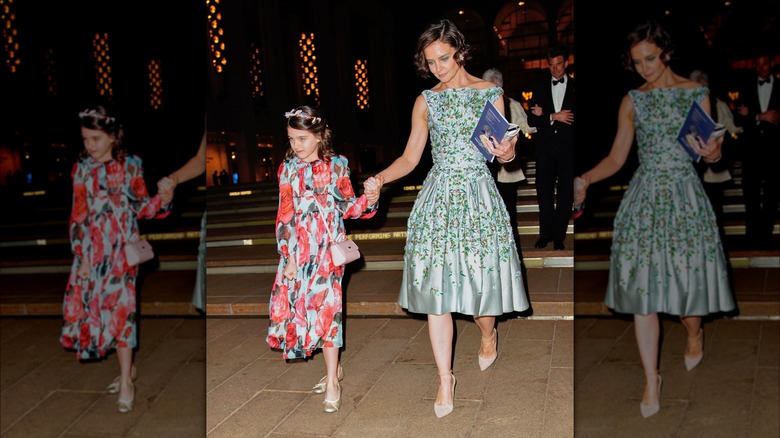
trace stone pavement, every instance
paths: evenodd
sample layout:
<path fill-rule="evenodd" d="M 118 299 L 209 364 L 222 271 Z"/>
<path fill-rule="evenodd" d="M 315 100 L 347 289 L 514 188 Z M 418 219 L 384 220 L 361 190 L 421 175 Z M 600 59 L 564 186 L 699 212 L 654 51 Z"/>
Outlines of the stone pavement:
<path fill-rule="evenodd" d="M 662 341 L 659 370 L 663 378 L 659 413 L 646 419 L 641 416 L 639 408 L 644 388 L 644 374 L 636 345 L 632 320 L 619 318 L 578 318 L 574 321 L 575 369 L 575 437 L 740 437 L 763 438 L 777 437 L 780 432 L 780 323 L 776 320 L 741 320 L 710 318 L 704 320 L 705 342 L 705 356 L 701 363 L 691 371 L 686 370 L 682 361 L 687 335 L 678 318 L 662 319 Z"/>
<path fill-rule="evenodd" d="M 139 348 L 136 355 L 137 374 L 135 410 L 126 414 L 118 414 L 116 402 L 118 396 L 107 394 L 104 389 L 118 374 L 118 364 L 114 352 L 102 361 L 79 362 L 72 351 L 66 350 L 59 344 L 59 334 L 62 323 L 61 317 L 2 317 L 0 321 L 0 436 L 9 438 L 68 437 L 78 438 L 99 437 L 146 437 L 187 438 L 204 436 L 205 426 L 205 323 L 203 317 L 142 318 L 139 323 Z"/>
<path fill-rule="evenodd" d="M 486 371 L 480 371 L 477 362 L 481 334 L 472 320 L 455 318 L 456 338 L 453 368 L 456 380 L 454 411 L 442 419 L 435 418 L 433 407 L 438 387 L 438 378 L 430 347 L 426 320 L 414 317 L 394 318 L 347 318 L 345 324 L 345 346 L 341 358 L 345 375 L 342 385 L 342 407 L 336 414 L 323 413 L 324 394 L 311 394 L 310 389 L 326 372 L 321 352 L 307 360 L 284 361 L 279 350 L 272 350 L 264 343 L 269 319 L 256 317 L 228 318 L 209 317 L 207 321 L 207 437 L 435 437 L 571 437 L 574 433 L 572 397 L 573 389 L 573 367 L 572 320 L 548 320 L 504 319 L 498 322 L 499 357 Z"/>

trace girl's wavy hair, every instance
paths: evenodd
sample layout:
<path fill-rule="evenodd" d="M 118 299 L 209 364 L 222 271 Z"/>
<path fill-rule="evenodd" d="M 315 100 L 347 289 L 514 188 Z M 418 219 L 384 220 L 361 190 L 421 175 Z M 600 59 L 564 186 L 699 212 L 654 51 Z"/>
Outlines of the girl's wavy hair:
<path fill-rule="evenodd" d="M 625 50 L 623 54 L 623 63 L 625 68 L 631 71 L 635 71 L 633 60 L 630 52 L 632 48 L 641 42 L 645 41 L 657 45 L 662 51 L 659 57 L 665 65 L 668 65 L 675 48 L 670 35 L 656 20 L 648 20 L 637 26 L 632 32 L 627 35 L 625 42 Z"/>
<path fill-rule="evenodd" d="M 471 59 L 471 47 L 466 43 L 464 35 L 460 31 L 453 22 L 447 19 L 443 19 L 428 26 L 418 39 L 416 52 L 414 56 L 414 64 L 419 75 L 424 78 L 431 78 L 432 76 L 424 51 L 430 45 L 438 41 L 451 46 L 455 49 L 453 56 L 457 64 L 462 67 L 467 61 Z"/>
<path fill-rule="evenodd" d="M 287 119 L 286 126 L 295 129 L 310 132 L 319 137 L 320 141 L 320 145 L 317 152 L 320 160 L 329 161 L 331 157 L 336 155 L 333 144 L 333 133 L 326 123 L 321 113 L 317 110 L 308 106 L 300 106 L 284 114 Z M 285 160 L 296 156 L 295 152 L 290 145 L 285 154 Z"/>
<path fill-rule="evenodd" d="M 117 160 L 123 160 L 127 155 L 127 151 L 123 148 L 124 133 L 123 126 L 117 120 L 115 116 L 111 115 L 108 109 L 101 105 L 93 105 L 78 113 L 82 127 L 89 129 L 102 131 L 112 137 L 114 141 L 112 149 L 112 157 Z M 85 147 L 81 152 L 80 156 L 83 158 L 90 156 Z"/>

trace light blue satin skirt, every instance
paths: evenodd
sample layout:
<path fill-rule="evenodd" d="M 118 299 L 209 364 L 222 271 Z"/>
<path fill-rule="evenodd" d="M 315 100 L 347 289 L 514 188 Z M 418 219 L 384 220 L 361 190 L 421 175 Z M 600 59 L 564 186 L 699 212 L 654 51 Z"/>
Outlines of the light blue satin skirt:
<path fill-rule="evenodd" d="M 617 312 L 635 314 L 665 313 L 682 316 L 698 316 L 734 310 L 735 303 L 729 284 L 726 260 L 714 213 L 698 176 L 691 165 L 666 168 L 651 168 L 640 166 L 633 177 L 616 214 L 610 260 L 611 264 L 605 304 Z"/>
<path fill-rule="evenodd" d="M 413 313 L 434 314 L 458 313 L 477 316 L 492 316 L 529 309 L 529 303 L 523 284 L 519 257 L 515 246 L 508 214 L 487 166 L 479 162 L 476 166 L 457 167 L 434 165 L 423 183 L 408 220 L 403 277 L 398 301 L 399 305 Z"/>

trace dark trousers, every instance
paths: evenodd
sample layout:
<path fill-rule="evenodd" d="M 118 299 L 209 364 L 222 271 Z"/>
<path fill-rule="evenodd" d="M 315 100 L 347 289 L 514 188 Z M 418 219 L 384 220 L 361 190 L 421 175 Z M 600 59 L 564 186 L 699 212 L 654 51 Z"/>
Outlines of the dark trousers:
<path fill-rule="evenodd" d="M 772 243 L 772 231 L 777 217 L 780 204 L 780 173 L 777 168 L 778 164 L 776 160 L 765 157 L 746 157 L 743 163 L 743 193 L 746 212 L 746 233 L 749 244 L 756 248 L 770 248 Z"/>
<path fill-rule="evenodd" d="M 573 204 L 573 145 L 564 145 L 559 147 L 543 145 L 537 145 L 536 150 L 536 177 L 537 201 L 539 208 L 539 234 L 541 238 L 558 242 L 564 242 L 569 221 L 571 217 Z"/>

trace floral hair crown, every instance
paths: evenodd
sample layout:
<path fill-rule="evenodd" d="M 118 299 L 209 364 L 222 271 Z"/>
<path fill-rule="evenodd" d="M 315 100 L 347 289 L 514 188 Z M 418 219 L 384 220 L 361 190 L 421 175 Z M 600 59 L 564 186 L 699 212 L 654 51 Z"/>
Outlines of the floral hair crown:
<path fill-rule="evenodd" d="M 297 109 L 286 112 L 284 114 L 286 118 L 295 117 L 307 119 L 311 119 L 313 124 L 316 124 L 321 122 L 321 118 L 319 117 L 311 116 L 304 114 L 302 110 L 298 109 Z"/>
<path fill-rule="evenodd" d="M 115 119 L 106 115 L 105 115 L 94 109 L 89 109 L 79 112 L 79 118 L 82 119 L 86 117 L 93 117 L 99 120 L 105 120 L 109 124 L 114 123 Z"/>

